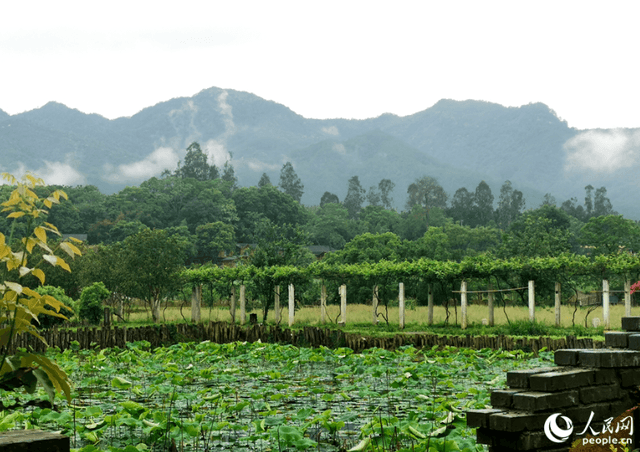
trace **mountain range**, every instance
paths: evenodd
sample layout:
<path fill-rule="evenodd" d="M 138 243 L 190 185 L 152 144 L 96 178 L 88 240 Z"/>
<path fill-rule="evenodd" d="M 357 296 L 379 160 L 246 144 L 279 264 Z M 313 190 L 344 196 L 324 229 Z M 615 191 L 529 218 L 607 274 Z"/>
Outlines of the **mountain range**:
<path fill-rule="evenodd" d="M 264 171 L 276 185 L 282 165 L 290 160 L 304 185 L 303 205 L 318 205 L 324 191 L 335 193 L 342 200 L 346 194 L 349 178 L 357 174 L 365 190 L 386 178 L 397 184 L 392 195 L 399 210 L 405 206 L 408 184 L 425 175 L 436 177 L 451 197 L 458 188 L 465 187 L 471 192 L 483 180 L 489 184 L 497 201 L 501 184 L 507 180 L 524 193 L 528 208 L 538 207 L 545 193 L 553 195 L 559 203 L 574 196 L 582 203 L 585 185 L 605 186 L 615 209 L 629 218 L 640 219 L 640 208 L 632 197 L 638 187 L 629 170 L 637 159 L 640 129 L 603 129 L 579 130 L 571 127 L 544 104 L 538 103 L 508 108 L 491 102 L 441 100 L 431 107 L 412 115 L 402 117 L 390 114 L 368 119 L 309 119 L 297 114 L 285 106 L 250 93 L 212 87 L 188 98 L 175 98 L 144 109 L 133 116 L 109 120 L 97 114 L 86 114 L 53 101 L 40 108 L 13 115 L 0 110 L 0 169 L 17 174 L 29 169 L 44 178 L 46 182 L 64 185 L 93 184 L 107 194 L 158 175 L 165 169 L 174 170 L 191 142 L 198 141 L 213 163 L 220 167 L 230 158 L 241 186 L 256 185 Z"/>

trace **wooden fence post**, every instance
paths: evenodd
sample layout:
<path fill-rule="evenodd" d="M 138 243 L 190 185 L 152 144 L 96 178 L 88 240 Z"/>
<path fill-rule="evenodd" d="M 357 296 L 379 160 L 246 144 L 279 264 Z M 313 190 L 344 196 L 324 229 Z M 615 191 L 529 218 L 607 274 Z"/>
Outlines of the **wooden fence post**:
<path fill-rule="evenodd" d="M 495 322 L 494 317 L 494 310 L 495 294 L 493 291 L 493 287 L 492 283 L 489 283 L 488 290 L 489 290 L 488 295 L 488 325 L 493 327 Z"/>
<path fill-rule="evenodd" d="M 610 329 L 610 301 L 609 284 L 609 280 L 603 280 L 603 321 L 605 329 Z"/>
<path fill-rule="evenodd" d="M 281 316 L 280 295 L 280 287 L 278 284 L 274 289 L 274 306 L 275 324 L 279 324 L 281 320 Z"/>
<path fill-rule="evenodd" d="M 289 307 L 288 316 L 288 324 L 290 328 L 294 323 L 295 307 L 295 297 L 294 286 L 293 284 L 289 284 L 288 289 L 288 309 Z"/>
<path fill-rule="evenodd" d="M 232 285 L 231 290 L 230 311 L 231 319 L 231 323 L 235 325 L 236 313 L 236 289 L 235 285 Z"/>
<path fill-rule="evenodd" d="M 467 282 L 462 280 L 461 287 L 461 329 L 467 329 Z"/>
<path fill-rule="evenodd" d="M 625 280 L 624 288 L 625 294 L 624 292 L 625 302 L 625 316 L 630 318 L 631 314 L 631 292 L 630 294 L 631 286 L 631 281 L 629 280 Z"/>
<path fill-rule="evenodd" d="M 322 284 L 321 289 L 320 309 L 321 313 L 321 323 L 324 324 L 326 323 L 326 300 L 327 296 L 326 285 Z"/>
<path fill-rule="evenodd" d="M 373 290 L 372 309 L 372 321 L 373 325 L 377 325 L 378 321 L 377 314 L 378 300 L 379 290 L 378 285 L 376 285 Z"/>
<path fill-rule="evenodd" d="M 528 283 L 528 290 L 529 312 L 529 319 L 531 322 L 535 322 L 535 286 L 534 281 L 530 280 Z"/>
<path fill-rule="evenodd" d="M 246 289 L 244 284 L 240 286 L 240 324 L 243 325 L 246 323 L 246 300 L 245 293 Z"/>
<path fill-rule="evenodd" d="M 561 283 L 557 282 L 555 284 L 555 323 L 556 327 L 560 327 L 561 325 Z"/>
<path fill-rule="evenodd" d="M 428 288 L 428 324 L 431 325 L 433 324 L 433 308 L 434 310 L 433 301 L 434 303 L 433 294 L 433 285 L 429 283 Z"/>
<path fill-rule="evenodd" d="M 341 308 L 341 318 L 339 324 L 346 325 L 346 316 L 347 294 L 347 288 L 344 284 L 340 286 Z"/>
<path fill-rule="evenodd" d="M 404 283 L 400 281 L 399 286 L 399 295 L 398 299 L 399 311 L 399 328 L 404 330 L 405 324 L 405 292 Z"/>
<path fill-rule="evenodd" d="M 197 285 L 192 288 L 191 303 L 191 312 L 192 322 L 199 323 L 201 319 L 201 312 L 202 290 L 202 285 Z"/>

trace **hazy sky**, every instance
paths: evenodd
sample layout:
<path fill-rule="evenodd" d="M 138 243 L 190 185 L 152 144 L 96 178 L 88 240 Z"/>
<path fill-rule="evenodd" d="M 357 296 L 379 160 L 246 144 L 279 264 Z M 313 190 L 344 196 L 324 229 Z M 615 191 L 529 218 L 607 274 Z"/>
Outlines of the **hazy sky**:
<path fill-rule="evenodd" d="M 367 118 L 389 112 L 404 116 L 426 109 L 442 98 L 484 100 L 510 106 L 542 101 L 575 128 L 640 127 L 640 97 L 637 48 L 640 2 L 624 1 L 394 1 L 216 1 L 130 1 L 89 2 L 85 1 L 3 2 L 0 18 L 0 109 L 13 114 L 39 107 L 54 100 L 87 113 L 98 113 L 109 118 L 132 115 L 144 108 L 174 97 L 189 96 L 213 86 L 250 92 L 285 105 L 307 118 Z"/>

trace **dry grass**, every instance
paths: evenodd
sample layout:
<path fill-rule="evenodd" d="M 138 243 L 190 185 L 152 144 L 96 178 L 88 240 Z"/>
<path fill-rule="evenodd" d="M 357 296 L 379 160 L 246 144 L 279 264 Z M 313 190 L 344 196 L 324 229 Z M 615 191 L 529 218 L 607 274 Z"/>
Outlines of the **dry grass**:
<path fill-rule="evenodd" d="M 372 313 L 371 306 L 365 305 L 348 305 L 346 319 L 348 324 L 357 323 L 372 323 Z M 320 307 L 304 307 L 295 312 L 295 324 L 320 325 Z M 203 321 L 231 321 L 228 307 L 219 307 L 209 308 L 203 307 L 201 312 Z M 421 306 L 414 309 L 407 309 L 405 313 L 405 323 L 427 324 L 428 314 L 428 308 Z M 178 307 L 169 307 L 161 312 L 165 321 L 175 321 L 190 320 L 191 316 L 190 306 L 182 309 L 182 316 Z M 488 318 L 488 307 L 479 305 L 469 305 L 468 310 L 468 324 L 481 324 L 483 319 Z M 555 317 L 554 308 L 536 308 L 535 315 L 537 322 L 549 325 L 555 325 Z M 529 316 L 528 308 L 508 306 L 505 311 L 510 321 L 519 320 L 528 320 Z M 624 304 L 610 307 L 611 329 L 621 329 L 621 319 L 624 315 Z M 561 317 L 561 326 L 566 327 L 571 327 L 574 308 L 570 306 L 562 306 Z M 151 322 L 151 316 L 149 311 L 139 311 L 131 314 L 130 321 L 134 323 L 140 323 Z M 508 323 L 504 311 L 502 307 L 494 309 L 495 325 L 503 325 Z M 445 308 L 437 305 L 434 309 L 434 323 L 444 323 L 446 316 Z M 330 305 L 327 309 L 328 316 L 331 320 L 327 319 L 328 323 L 335 322 L 340 310 L 338 305 Z M 575 325 L 584 325 L 587 308 L 579 308 L 575 315 Z M 596 318 L 603 319 L 602 307 L 598 307 L 588 315 L 588 327 L 592 327 L 592 320 Z M 388 312 L 390 324 L 397 325 L 399 315 L 397 307 L 389 307 Z M 449 324 L 459 324 L 462 314 L 458 305 L 457 322 L 454 309 L 450 309 Z M 281 324 L 286 325 L 288 321 L 288 309 L 285 305 L 282 310 L 282 317 Z M 260 322 L 262 321 L 262 312 L 258 309 L 247 311 L 247 322 L 251 313 L 256 313 Z M 270 310 L 266 323 L 275 324 L 274 311 Z M 632 315 L 640 315 L 640 307 L 632 307 Z M 379 307 L 378 312 L 386 315 L 385 307 Z M 236 322 L 240 319 L 239 308 L 236 313 Z M 384 318 L 379 315 L 379 321 L 384 323 Z"/>

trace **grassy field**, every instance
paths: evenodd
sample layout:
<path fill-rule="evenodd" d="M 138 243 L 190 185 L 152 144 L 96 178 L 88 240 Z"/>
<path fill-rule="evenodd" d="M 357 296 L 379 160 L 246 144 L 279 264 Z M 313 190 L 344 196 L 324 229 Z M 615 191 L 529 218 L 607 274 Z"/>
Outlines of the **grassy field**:
<path fill-rule="evenodd" d="M 506 311 L 502 308 L 496 308 L 494 314 L 496 326 L 508 324 L 507 316 L 510 322 L 529 321 L 529 308 L 508 306 Z M 427 323 L 428 315 L 427 307 L 421 306 L 405 310 L 405 323 L 409 331 L 429 330 Z M 369 305 L 347 305 L 346 326 L 353 324 L 363 325 L 372 323 L 372 311 Z M 295 325 L 320 326 L 320 307 L 303 307 L 295 312 Z M 231 321 L 230 310 L 226 307 L 202 308 L 202 321 Z M 470 326 L 480 327 L 484 319 L 488 319 L 488 307 L 471 304 L 468 308 L 468 322 Z M 179 307 L 171 307 L 161 310 L 162 317 L 168 322 L 175 321 L 190 320 L 191 316 L 190 306 L 185 306 L 180 314 Z M 535 310 L 536 323 L 549 326 L 555 326 L 555 309 L 542 307 Z M 621 319 L 624 315 L 624 305 L 620 304 L 610 308 L 611 329 L 621 329 Z M 570 306 L 563 306 L 561 313 L 561 325 L 566 328 L 572 327 L 574 308 Z M 130 321 L 134 323 L 151 323 L 150 311 L 140 310 L 131 314 Z M 603 318 L 602 307 L 598 307 L 588 314 L 587 329 L 593 329 L 592 320 L 597 318 L 602 322 Z M 437 305 L 434 309 L 434 324 L 445 324 L 446 312 L 443 307 Z M 579 308 L 575 313 L 575 325 L 584 327 L 588 308 Z M 389 325 L 398 327 L 398 307 L 390 307 L 388 311 Z M 334 323 L 339 313 L 339 306 L 333 305 L 327 307 L 328 316 L 331 320 L 327 319 L 328 324 Z M 450 309 L 449 325 L 454 326 L 460 324 L 461 312 L 458 306 L 457 319 L 454 309 Z M 288 310 L 286 306 L 282 310 L 281 325 L 288 325 Z M 247 322 L 251 313 L 257 313 L 259 322 L 262 322 L 262 313 L 259 309 L 247 310 Z M 274 311 L 270 309 L 267 323 L 271 324 L 275 323 Z M 640 307 L 634 307 L 631 315 L 640 315 Z M 378 313 L 386 314 L 384 307 L 378 307 Z M 240 313 L 238 308 L 235 321 L 239 321 Z M 385 323 L 384 317 L 379 316 L 379 323 Z"/>

